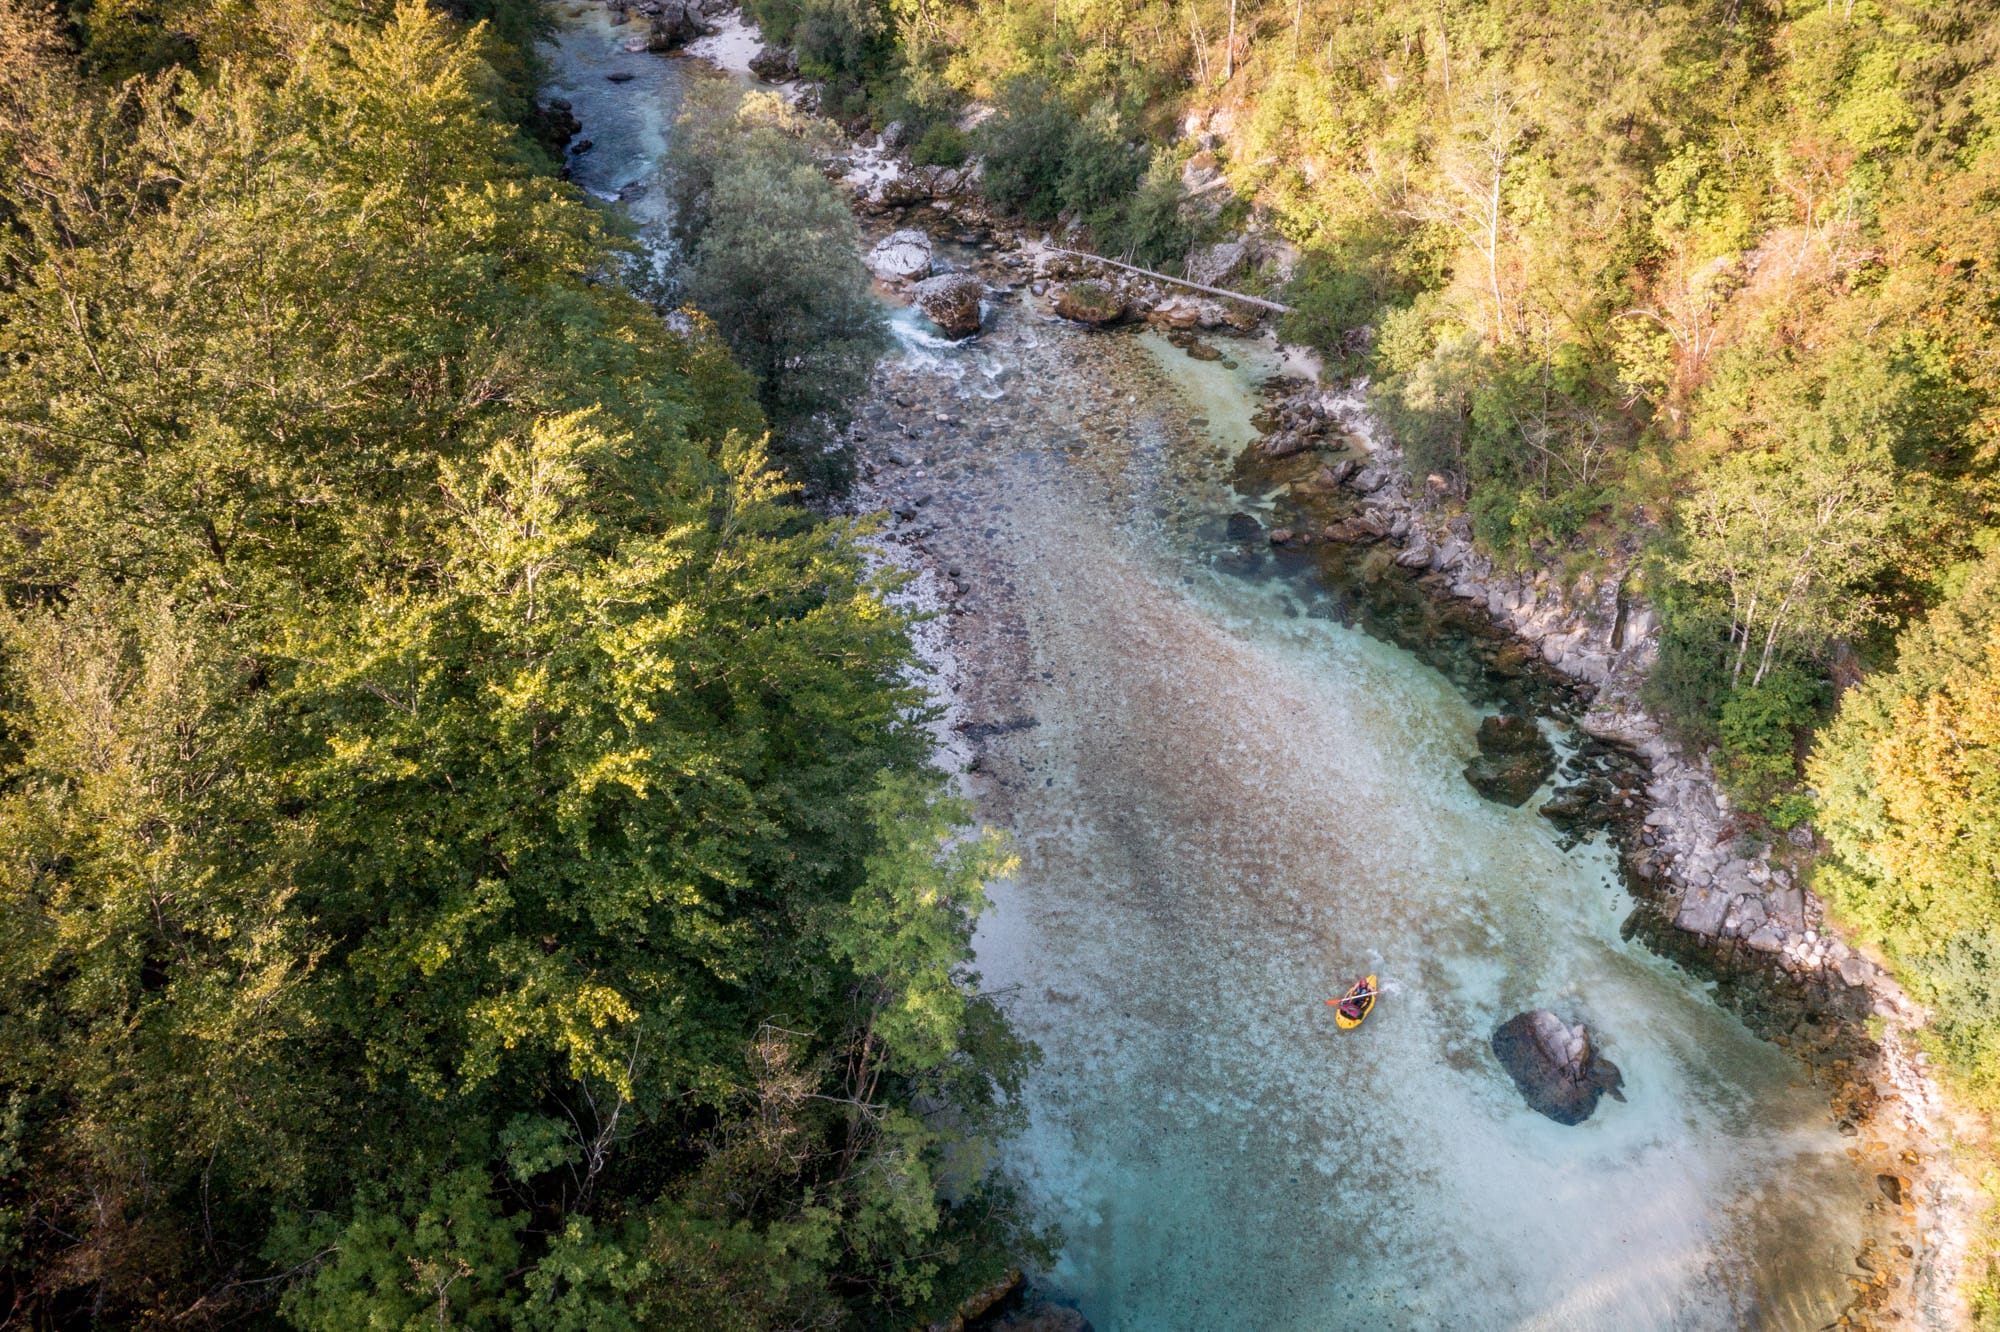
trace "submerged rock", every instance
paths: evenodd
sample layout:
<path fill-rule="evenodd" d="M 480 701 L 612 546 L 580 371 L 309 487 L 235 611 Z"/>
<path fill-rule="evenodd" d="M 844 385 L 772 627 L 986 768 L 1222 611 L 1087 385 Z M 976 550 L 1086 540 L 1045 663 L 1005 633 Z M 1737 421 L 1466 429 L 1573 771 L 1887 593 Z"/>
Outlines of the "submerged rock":
<path fill-rule="evenodd" d="M 925 232 L 914 228 L 894 231 L 877 244 L 865 260 L 870 270 L 885 281 L 904 281 L 922 278 L 930 273 L 933 261 L 932 242 Z"/>
<path fill-rule="evenodd" d="M 1061 285 L 1053 289 L 1050 297 L 1055 312 L 1061 317 L 1083 324 L 1097 326 L 1115 322 L 1125 314 L 1126 306 L 1123 297 L 1115 290 L 1103 283 L 1086 280 Z"/>
<path fill-rule="evenodd" d="M 1556 754 L 1531 717 L 1516 715 L 1489 716 L 1482 721 L 1477 737 L 1480 752 L 1464 769 L 1465 778 L 1483 797 L 1515 808 L 1525 803 L 1556 768 Z"/>
<path fill-rule="evenodd" d="M 912 292 L 919 308 L 950 337 L 961 338 L 978 332 L 981 320 L 980 304 L 985 286 L 978 277 L 966 272 L 951 272 L 930 277 L 916 284 Z"/>
<path fill-rule="evenodd" d="M 1550 1011 L 1540 1009 L 1517 1015 L 1497 1029 L 1490 1040 L 1493 1051 L 1531 1108 L 1561 1124 L 1576 1125 L 1591 1116 L 1605 1092 L 1622 1101 L 1622 1074 L 1615 1065 L 1594 1050 L 1584 1025 L 1571 1026 Z"/>
<path fill-rule="evenodd" d="M 1225 522 L 1225 534 L 1228 540 L 1241 542 L 1256 540 L 1264 533 L 1263 525 L 1253 515 L 1237 512 L 1229 514 Z"/>
<path fill-rule="evenodd" d="M 1013 1313 L 996 1323 L 985 1325 L 997 1332 L 1092 1332 L 1092 1325 L 1080 1312 L 1072 1308 L 1045 1301 L 1033 1304 Z"/>
<path fill-rule="evenodd" d="M 1021 1289 L 1023 1274 L 1019 1268 L 1013 1268 L 1002 1275 L 996 1282 L 966 1298 L 960 1305 L 955 1316 L 943 1325 L 948 1328 L 956 1327 L 961 1329 L 974 1324 L 1015 1295 Z"/>

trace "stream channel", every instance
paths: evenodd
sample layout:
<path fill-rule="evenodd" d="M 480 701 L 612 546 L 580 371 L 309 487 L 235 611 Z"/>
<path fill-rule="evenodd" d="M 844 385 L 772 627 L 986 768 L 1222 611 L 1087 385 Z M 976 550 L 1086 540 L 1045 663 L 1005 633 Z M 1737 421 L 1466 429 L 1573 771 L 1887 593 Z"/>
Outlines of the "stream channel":
<path fill-rule="evenodd" d="M 960 733 L 978 753 L 964 780 L 983 820 L 1012 834 L 1022 869 L 995 889 L 975 942 L 983 981 L 1045 1055 L 1026 1088 L 1027 1126 L 1001 1160 L 1065 1236 L 1059 1261 L 1035 1283 L 1107 1332 L 1166 1329 L 1826 1327 L 1838 1316 L 1867 1214 L 1865 1183 L 1799 1065 L 1720 1008 L 1703 982 L 1619 935 L 1631 905 L 1604 837 L 1571 849 L 1544 817 L 1482 800 L 1461 775 L 1495 682 L 1451 668 L 1451 643 L 1419 656 L 1367 633 L 1367 581 L 1337 587 L 1269 548 L 1251 524 L 1271 497 L 1239 491 L 1234 459 L 1255 437 L 1256 385 L 1279 367 L 1270 344 L 1226 341 L 1233 364 L 1196 362 L 1153 332 L 1088 333 L 1050 318 L 1024 292 L 994 300 L 979 338 L 947 345 L 909 310 L 856 431 L 881 473 L 872 492 L 967 589 L 950 620 Z M 644 223 L 687 61 L 629 52 L 599 5 L 559 5 L 550 93 L 569 98 L 595 146 L 573 164 L 578 183 L 605 199 L 623 194 Z M 1582 1021 L 1624 1074 L 1626 1098 L 1567 1128 L 1528 1109 L 1487 1045 L 1499 1022 L 1536 1006 Z M 1381 973 L 1385 995 L 1360 1031 L 1340 1033 L 1324 1000 L 1366 972 Z"/>

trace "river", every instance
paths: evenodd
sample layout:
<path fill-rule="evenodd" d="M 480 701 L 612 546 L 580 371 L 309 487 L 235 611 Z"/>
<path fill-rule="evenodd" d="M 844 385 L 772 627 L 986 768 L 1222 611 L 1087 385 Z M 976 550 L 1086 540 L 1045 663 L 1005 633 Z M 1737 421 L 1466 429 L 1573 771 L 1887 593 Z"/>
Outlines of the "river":
<path fill-rule="evenodd" d="M 899 344 L 860 420 L 882 495 L 907 504 L 932 559 L 967 589 L 949 624 L 974 768 L 963 778 L 983 820 L 1011 833 L 1023 865 L 994 895 L 975 942 L 984 983 L 1045 1055 L 1026 1088 L 1027 1127 L 1001 1158 L 1065 1238 L 1059 1262 L 1036 1282 L 1108 1332 L 1177 1328 L 1822 1328 L 1837 1317 L 1866 1215 L 1865 1182 L 1799 1065 L 1724 1012 L 1699 980 L 1619 936 L 1630 902 L 1602 843 L 1565 850 L 1546 819 L 1482 800 L 1461 776 L 1481 713 L 1461 683 L 1354 626 L 1353 589 L 1327 589 L 1230 523 L 1270 498 L 1237 491 L 1231 460 L 1251 438 L 1256 383 L 1277 367 L 1272 348 L 1232 341 L 1233 366 L 1194 361 L 1152 333 L 1084 333 L 1006 297 L 976 340 L 945 345 L 903 311 Z M 575 166 L 586 189 L 642 196 L 665 140 L 685 63 L 625 52 L 597 6 L 567 6 L 552 78 L 596 144 Z M 1567 1128 L 1528 1109 L 1487 1046 L 1496 1024 L 1534 1006 L 1584 1021 L 1625 1074 L 1626 1098 Z M 1339 1033 L 1323 1000 L 1371 970 L 1386 992 L 1363 1029 Z"/>

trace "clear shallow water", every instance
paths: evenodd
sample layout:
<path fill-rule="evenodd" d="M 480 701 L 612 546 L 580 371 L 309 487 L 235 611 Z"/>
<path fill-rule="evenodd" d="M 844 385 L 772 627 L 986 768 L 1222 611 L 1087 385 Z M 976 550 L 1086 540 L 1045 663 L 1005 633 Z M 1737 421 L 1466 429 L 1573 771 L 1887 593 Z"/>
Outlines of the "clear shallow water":
<path fill-rule="evenodd" d="M 901 314 L 898 353 L 866 427 L 912 459 L 898 487 L 927 496 L 932 547 L 973 589 L 958 626 L 973 717 L 992 738 L 972 784 L 982 817 L 1015 834 L 1022 873 L 997 887 L 976 941 L 984 979 L 1046 1056 L 1027 1087 L 1028 1128 L 1003 1157 L 1067 1240 L 1043 1287 L 1076 1303 L 1102 1332 L 1172 1329 L 1824 1327 L 1837 1315 L 1865 1198 L 1819 1094 L 1798 1084 L 1795 1066 L 1718 1009 L 1695 983 L 1617 935 L 1629 905 L 1601 848 L 1564 853 L 1538 815 L 1484 803 L 1461 778 L 1478 716 L 1445 679 L 1406 654 L 1339 625 L 1327 597 L 1221 545 L 1224 516 L 1258 504 L 1230 488 L 1229 459 L 1247 440 L 1258 357 L 1229 342 L 1241 370 L 1189 360 L 1154 335 L 1082 335 L 1003 302 L 988 334 L 955 346 Z M 629 35 L 594 5 L 566 5 L 551 56 L 556 94 L 569 97 L 596 147 L 573 164 L 580 185 L 626 205 L 656 237 L 660 219 L 650 185 L 689 65 L 620 49 Z M 1567 1129 L 1526 1109 L 1486 1042 L 1506 1016 L 1539 1005 L 1585 1021 L 1625 1074 L 1628 1098 Z M 1361 1032 L 1338 1034 L 1323 1000 L 1367 970 L 1381 973 L 1386 994 Z"/>
<path fill-rule="evenodd" d="M 643 51 L 644 20 L 619 24 L 600 3 L 552 3 L 558 27 L 555 39 L 540 48 L 548 69 L 543 96 L 568 100 L 583 127 L 577 141 L 590 140 L 590 150 L 569 156 L 570 176 L 579 186 L 601 200 L 619 200 L 657 262 L 664 262 L 667 251 L 664 196 L 657 179 L 688 78 L 703 76 L 704 68 L 681 58 L 669 58 Z M 631 76 L 614 83 L 611 76 Z"/>

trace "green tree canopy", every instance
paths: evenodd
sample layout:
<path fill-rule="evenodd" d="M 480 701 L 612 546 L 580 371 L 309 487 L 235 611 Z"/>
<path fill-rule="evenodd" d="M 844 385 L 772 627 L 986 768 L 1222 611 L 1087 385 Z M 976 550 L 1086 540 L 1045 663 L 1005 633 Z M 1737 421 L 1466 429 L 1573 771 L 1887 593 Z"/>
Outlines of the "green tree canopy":
<path fill-rule="evenodd" d="M 907 623 L 887 606 L 852 525 L 813 519 L 768 462 L 757 385 L 699 313 L 665 321 L 626 288 L 626 243 L 513 129 L 494 36 L 418 3 L 281 32 L 246 58 L 107 84 L 80 67 L 43 14 L 0 0 L 8 82 L 0 101 L 0 410 L 7 463 L 0 585 L 0 1281 L 38 1326 L 229 1325 L 280 1316 L 301 1327 L 754 1328 L 921 1321 L 952 1306 L 1033 1236 L 977 1160 L 1026 1058 L 966 969 L 972 919 L 1005 858 L 941 793 L 910 686 Z M 232 50 L 213 27 L 193 34 L 206 53 Z"/>

